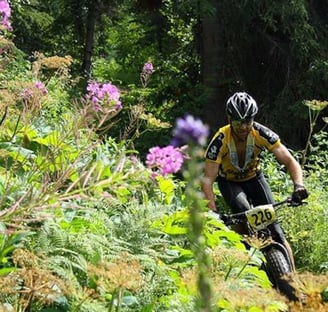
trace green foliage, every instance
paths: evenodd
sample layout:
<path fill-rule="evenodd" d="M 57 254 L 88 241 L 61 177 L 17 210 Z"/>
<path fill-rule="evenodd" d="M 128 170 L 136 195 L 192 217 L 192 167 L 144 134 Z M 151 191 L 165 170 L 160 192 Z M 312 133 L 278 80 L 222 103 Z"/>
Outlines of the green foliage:
<path fill-rule="evenodd" d="M 12 259 L 12 255 L 14 250 L 24 245 L 24 240 L 27 236 L 33 234 L 29 232 L 16 232 L 10 233 L 10 230 L 6 228 L 5 224 L 1 223 L 0 226 L 1 233 L 0 236 L 0 275 L 2 276 L 6 275 L 15 269 Z"/>
<path fill-rule="evenodd" d="M 93 75 L 96 77 L 100 77 L 105 80 L 112 81 L 113 83 L 136 84 L 139 79 L 139 74 L 144 63 L 148 61 L 155 61 L 154 59 L 158 54 L 154 45 L 147 36 L 145 25 L 141 23 L 134 15 L 129 14 L 123 16 L 119 19 L 115 21 L 115 24 L 109 24 L 106 33 L 105 43 L 107 44 L 102 47 L 102 53 L 105 53 L 106 58 L 95 59 Z M 154 66 L 157 66 L 156 61 Z"/>
<path fill-rule="evenodd" d="M 325 174 L 325 170 L 328 161 L 326 152 L 328 144 L 328 136 L 327 132 L 323 131 L 313 135 L 312 142 L 309 153 L 308 152 L 307 158 L 306 167 L 317 174 L 318 177 L 323 174 L 322 179 L 318 179 L 318 183 L 319 183 L 324 187 L 326 184 Z"/>
<path fill-rule="evenodd" d="M 154 179 L 139 157 L 152 145 L 165 144 L 170 140 L 169 123 L 186 111 L 197 111 L 201 106 L 202 89 L 199 83 L 199 61 L 194 44 L 194 33 L 197 22 L 193 14 L 198 8 L 195 1 L 175 2 L 165 0 L 161 11 L 127 14 L 121 19 L 104 20 L 107 27 L 101 38 L 107 43 L 96 51 L 106 56 L 95 57 L 93 80 L 117 82 L 122 88 L 124 109 L 121 117 L 107 116 L 108 131 L 104 134 L 99 127 L 99 118 L 81 97 L 80 91 L 68 68 L 35 68 L 18 50 L 0 60 L 5 68 L 1 72 L 1 108 L 8 107 L 8 113 L 0 131 L 0 291 L 1 303 L 21 311 L 196 311 L 202 301 L 208 311 L 287 311 L 285 300 L 276 294 L 260 266 L 262 255 L 255 250 L 246 251 L 240 236 L 206 214 L 205 205 L 199 195 L 199 182 L 202 168 L 200 159 L 190 151 L 191 158 L 184 170 L 183 181 L 171 176 Z M 303 271 L 325 272 L 328 266 L 325 256 L 328 242 L 326 238 L 327 210 L 325 206 L 327 171 L 321 164 L 326 164 L 327 136 L 323 132 L 314 136 L 306 160 L 306 182 L 311 195 L 306 206 L 286 210 L 281 214 L 283 227 L 294 250 L 298 267 Z M 307 37 L 313 30 L 305 23 L 307 15 L 301 2 L 280 5 L 264 2 L 248 1 L 249 6 L 243 7 L 243 3 L 227 1 L 219 5 L 240 9 L 229 12 L 237 15 L 242 23 L 254 22 L 253 8 L 261 10 L 260 22 L 276 34 L 290 36 L 302 62 L 308 57 L 313 46 Z M 68 17 L 70 12 L 63 12 L 65 2 L 59 1 L 42 3 L 40 10 L 50 9 L 52 16 L 47 22 L 34 7 L 21 7 L 19 1 L 14 2 L 21 15 L 16 20 L 18 26 L 27 9 L 36 12 L 30 17 L 44 32 L 54 20 L 61 21 Z M 284 169 L 268 155 L 263 166 L 277 199 L 286 197 L 293 190 Z M 30 106 L 19 97 L 22 89 L 34 83 L 36 78 L 44 82 L 48 90 L 47 95 L 36 97 Z M 139 74 L 143 63 L 149 60 L 154 61 L 155 71 L 146 87 L 139 84 Z M 212 287 L 211 302 L 204 286 L 199 297 L 199 284 Z M 205 2 L 201 8 L 212 15 L 210 3 Z M 34 53 L 33 65 L 40 64 L 43 58 Z M 68 31 L 63 38 L 63 47 L 72 39 Z M 275 17 L 281 8 L 281 28 Z M 293 25 L 298 25 L 301 31 L 293 32 Z M 80 6 L 86 8 L 89 2 L 84 0 Z M 80 3 L 71 0 L 70 8 Z M 153 133 L 159 129 L 160 139 Z M 320 290 L 328 285 L 320 282 Z M 153 38 L 156 27 L 159 37 Z M 56 47 L 56 42 L 45 38 Z M 323 305 L 316 296 L 317 305 Z M 162 29 L 157 27 L 158 18 Z"/>
<path fill-rule="evenodd" d="M 327 10 L 322 1 L 307 2 L 300 0 L 289 2 L 271 2 L 266 0 L 230 1 L 197 1 L 193 0 L 179 1 L 101 1 L 71 1 L 12 1 L 14 37 L 17 46 L 29 54 L 37 50 L 49 54 L 66 55 L 68 50 L 75 60 L 73 68 L 80 67 L 86 39 L 87 16 L 90 8 L 99 13 L 99 17 L 93 44 L 92 57 L 93 61 L 91 79 L 108 80 L 125 88 L 130 85 L 137 86 L 141 67 L 143 63 L 149 60 L 153 62 L 158 73 L 151 83 L 154 93 L 145 100 L 154 116 L 168 122 L 187 112 L 201 114 L 206 103 L 206 95 L 201 84 L 202 76 L 202 28 L 203 17 L 219 18 L 220 26 L 219 37 L 222 54 L 218 64 L 213 64 L 222 74 L 222 80 L 214 83 L 217 94 L 224 97 L 233 90 L 243 88 L 254 94 L 261 107 L 260 118 L 279 130 L 288 143 L 302 149 L 306 135 L 307 112 L 302 104 L 305 99 L 317 98 L 324 101 L 327 97 L 326 87 L 327 83 L 327 33 L 325 17 Z M 145 133 L 145 139 L 136 141 L 136 146 L 145 153 L 155 142 L 151 134 Z M 170 135 L 166 129 L 162 129 L 157 136 L 161 138 L 161 145 L 167 144 Z M 165 117 L 158 109 L 165 103 L 173 103 L 170 109 L 165 111 Z M 292 124 L 287 122 L 290 115 L 296 117 Z M 128 113 L 120 119 L 128 124 Z M 217 103 L 213 103 L 212 110 L 217 109 Z M 299 131 L 293 131 L 296 127 Z"/>
<path fill-rule="evenodd" d="M 102 51 L 99 56 L 95 56 L 94 61 L 93 77 L 99 80 L 108 80 L 120 84 L 125 90 L 122 99 L 125 106 L 120 118 L 119 129 L 114 128 L 114 133 L 122 139 L 133 139 L 134 146 L 144 157 L 149 148 L 155 145 L 163 146 L 168 144 L 172 130 L 167 127 L 152 127 L 151 130 L 157 130 L 159 134 L 155 137 L 150 129 L 150 123 L 135 116 L 135 105 L 142 105 L 146 113 L 163 122 L 172 124 L 177 117 L 191 111 L 196 112 L 200 110 L 203 102 L 203 91 L 199 81 L 199 58 L 194 45 L 194 28 L 196 24 L 196 19 L 188 14 L 184 14 L 185 4 L 178 7 L 176 13 L 172 1 L 165 1 L 161 10 L 157 12 L 141 12 L 130 14 L 123 14 L 128 7 L 123 6 L 122 11 L 117 12 L 117 19 L 110 21 L 105 21 L 108 25 L 105 35 L 106 44 L 102 46 Z M 140 74 L 143 64 L 148 61 L 152 62 L 155 70 L 145 88 L 140 87 Z M 126 128 L 122 135 L 122 127 Z"/>
<path fill-rule="evenodd" d="M 321 173 L 325 176 L 323 182 L 326 178 L 326 171 L 321 169 L 312 172 L 306 179 L 310 189 L 310 196 L 307 201 L 308 203 L 300 207 L 287 211 L 283 213 L 282 223 L 286 233 L 290 241 L 295 254 L 296 262 L 297 267 L 301 270 L 309 270 L 313 272 L 320 272 L 327 269 L 327 262 L 323 253 L 328 246 L 328 242 L 326 234 L 327 212 L 327 208 L 323 203 L 327 202 L 326 185 L 316 182 L 322 178 Z"/>
<path fill-rule="evenodd" d="M 41 1 L 33 0 L 28 5 L 20 2 L 21 1 L 13 1 L 12 5 L 13 15 L 13 24 L 15 29 L 16 35 L 15 41 L 24 49 L 31 53 L 41 48 L 43 43 L 42 37 L 52 24 L 54 17 L 46 11 L 44 6 Z M 26 35 L 31 39 L 27 42 L 24 42 L 24 35 Z M 40 30 L 37 32 L 34 30 L 36 29 Z M 23 31 L 25 33 L 23 36 Z"/>
<path fill-rule="evenodd" d="M 324 251 L 328 246 L 328 244 L 325 233 L 326 232 L 325 225 L 327 221 L 327 210 L 325 203 L 327 200 L 326 192 L 327 188 L 327 171 L 325 167 L 327 144 L 325 132 L 320 132 L 310 139 L 312 142 L 311 149 L 307 157 L 305 165 L 305 184 L 310 193 L 307 203 L 300 207 L 285 209 L 280 213 L 280 217 L 283 229 L 291 245 L 295 255 L 296 265 L 300 270 L 309 270 L 313 272 L 320 272 L 327 269 L 327 262 L 324 255 Z M 289 178 L 286 174 L 285 170 L 277 164 L 272 155 L 268 154 L 265 158 L 264 165 L 264 171 L 268 178 L 276 199 L 280 200 L 290 196 L 293 189 Z M 294 153 L 296 158 L 298 154 Z"/>

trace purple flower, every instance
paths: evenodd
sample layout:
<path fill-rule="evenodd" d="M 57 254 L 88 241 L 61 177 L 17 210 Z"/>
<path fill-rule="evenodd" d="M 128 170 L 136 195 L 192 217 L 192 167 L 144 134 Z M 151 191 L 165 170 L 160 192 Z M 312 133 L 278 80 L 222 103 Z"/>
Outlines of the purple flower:
<path fill-rule="evenodd" d="M 120 92 L 118 88 L 110 83 L 106 83 L 102 84 L 95 82 L 89 82 L 87 89 L 88 92 L 87 97 L 92 103 L 96 103 L 99 105 L 109 104 L 110 106 L 114 106 L 116 110 L 120 110 L 122 108 L 122 104 L 120 100 Z"/>
<path fill-rule="evenodd" d="M 106 83 L 102 85 L 103 98 L 105 98 L 105 96 L 108 101 L 113 101 L 116 106 L 121 106 L 121 101 L 119 100 L 120 96 L 120 94 L 119 89 L 115 86 L 109 83 Z"/>
<path fill-rule="evenodd" d="M 48 91 L 45 86 L 41 81 L 36 81 L 35 83 L 35 87 L 40 90 L 43 95 L 45 95 L 49 92 Z"/>
<path fill-rule="evenodd" d="M 146 87 L 149 81 L 150 77 L 153 73 L 154 71 L 153 64 L 150 62 L 146 62 L 144 65 L 140 74 L 140 79 L 143 86 L 144 87 Z"/>
<path fill-rule="evenodd" d="M 33 94 L 33 92 L 29 89 L 24 89 L 20 92 L 22 93 L 20 94 L 23 99 L 28 100 L 32 98 Z"/>
<path fill-rule="evenodd" d="M 177 120 L 175 129 L 173 131 L 173 138 L 170 144 L 176 147 L 184 145 L 189 143 L 193 143 L 202 146 L 206 144 L 207 137 L 209 133 L 209 129 L 207 125 L 204 125 L 200 119 L 197 119 L 190 115 L 186 115 L 185 118 L 178 118 Z"/>
<path fill-rule="evenodd" d="M 143 67 L 142 72 L 143 74 L 150 75 L 154 72 L 153 64 L 150 62 L 146 62 Z"/>
<path fill-rule="evenodd" d="M 11 13 L 11 9 L 7 0 L 0 0 L 0 25 L 3 25 L 7 30 L 11 30 L 11 25 L 9 20 Z"/>
<path fill-rule="evenodd" d="M 149 149 L 149 152 L 146 157 L 146 164 L 148 168 L 157 169 L 162 176 L 165 176 L 169 174 L 178 172 L 181 168 L 183 163 L 183 156 L 181 152 L 177 149 L 170 145 L 162 148 L 157 146 Z"/>
<path fill-rule="evenodd" d="M 39 80 L 35 82 L 34 81 L 34 85 L 30 85 L 28 88 L 24 88 L 21 92 L 20 94 L 23 99 L 26 100 L 30 101 L 37 98 L 40 99 L 42 95 L 43 96 L 44 96 L 48 94 L 48 91 L 44 84 L 40 81 Z"/>
<path fill-rule="evenodd" d="M 118 111 L 120 111 L 122 108 L 123 107 L 121 101 L 118 101 L 115 106 L 115 109 Z"/>
<path fill-rule="evenodd" d="M 87 89 L 87 91 L 91 94 L 96 94 L 98 91 L 100 85 L 96 82 L 89 82 L 86 89 Z"/>

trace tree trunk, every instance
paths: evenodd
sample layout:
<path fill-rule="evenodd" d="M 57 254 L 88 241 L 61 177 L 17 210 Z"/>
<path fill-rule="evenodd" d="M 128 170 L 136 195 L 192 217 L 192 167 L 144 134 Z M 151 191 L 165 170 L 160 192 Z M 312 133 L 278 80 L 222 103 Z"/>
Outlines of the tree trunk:
<path fill-rule="evenodd" d="M 224 83 L 225 79 L 223 70 L 224 52 L 224 46 L 222 36 L 222 32 L 218 18 L 215 13 L 213 16 L 204 16 L 201 23 L 202 27 L 201 32 L 202 39 L 201 50 L 201 57 L 202 61 L 201 68 L 202 79 L 205 89 L 206 102 L 204 107 L 202 120 L 210 126 L 210 134 L 212 134 L 221 126 L 226 122 L 225 107 L 225 103 L 228 96 L 228 85 Z M 211 2 L 215 5 L 215 1 Z"/>
<path fill-rule="evenodd" d="M 96 23 L 100 13 L 99 8 L 99 2 L 96 0 L 93 0 L 89 1 L 88 11 L 86 25 L 86 34 L 84 52 L 83 60 L 82 65 L 82 73 L 88 77 L 90 77 L 91 73 L 92 58 L 94 46 L 94 42 Z"/>

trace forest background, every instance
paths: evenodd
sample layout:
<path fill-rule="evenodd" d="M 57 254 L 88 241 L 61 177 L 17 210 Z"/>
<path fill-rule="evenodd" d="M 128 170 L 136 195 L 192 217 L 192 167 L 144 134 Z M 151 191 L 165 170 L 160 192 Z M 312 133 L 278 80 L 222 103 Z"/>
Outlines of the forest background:
<path fill-rule="evenodd" d="M 275 311 L 326 310 L 327 262 L 325 256 L 327 248 L 327 157 L 326 108 L 328 71 L 327 48 L 328 1 L 200 1 L 192 0 L 134 1 L 66 0 L 50 1 L 0 0 L 2 23 L 0 42 L 0 91 L 2 119 L 0 139 L 1 191 L 1 302 L 3 311 L 203 311 Z M 248 253 L 240 242 L 240 237 L 218 222 L 206 219 L 200 212 L 206 206 L 197 195 L 202 168 L 197 147 L 190 146 L 188 152 L 194 159 L 184 158 L 184 167 L 175 175 L 163 171 L 160 165 L 149 169 L 149 148 L 166 146 L 170 143 L 176 119 L 188 113 L 201 119 L 209 128 L 209 135 L 225 122 L 224 103 L 230 94 L 243 89 L 254 96 L 260 107 L 259 120 L 278 132 L 305 169 L 305 181 L 311 194 L 308 204 L 296 210 L 284 210 L 282 223 L 293 248 L 300 273 L 300 287 L 313 301 L 313 306 L 295 306 L 273 291 L 265 274 L 259 269 L 261 256 L 256 252 Z M 287 197 L 293 187 L 283 168 L 267 155 L 263 165 L 277 200 Z M 196 281 L 211 285 L 208 299 Z M 204 221 L 197 225 L 193 224 L 195 218 Z"/>
<path fill-rule="evenodd" d="M 14 33 L 13 40 L 17 47 L 32 56 L 36 50 L 49 55 L 71 55 L 74 60 L 75 73 L 102 77 L 120 85 L 136 84 L 141 64 L 150 59 L 156 68 L 156 73 L 152 79 L 152 91 L 147 99 L 148 105 L 156 115 L 170 122 L 185 112 L 192 112 L 200 116 L 211 128 L 211 133 L 225 122 L 224 107 L 227 97 L 236 91 L 245 90 L 257 100 L 260 107 L 259 121 L 278 131 L 291 148 L 303 149 L 306 143 L 309 126 L 307 109 L 303 104 L 304 100 L 327 100 L 327 2 L 323 0 L 313 1 L 294 1 L 286 3 L 265 1 L 157 1 L 140 0 L 136 1 L 72 1 L 12 1 Z M 164 103 L 170 106 L 165 110 Z"/>

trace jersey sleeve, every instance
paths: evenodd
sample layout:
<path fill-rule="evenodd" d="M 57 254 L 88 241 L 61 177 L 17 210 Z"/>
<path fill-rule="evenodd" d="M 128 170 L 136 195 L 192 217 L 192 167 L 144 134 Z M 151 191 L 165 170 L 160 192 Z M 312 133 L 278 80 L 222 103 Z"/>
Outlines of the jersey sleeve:
<path fill-rule="evenodd" d="M 223 145 L 224 133 L 219 130 L 214 136 L 208 146 L 205 152 L 205 158 L 208 160 L 220 163 L 220 151 Z"/>
<path fill-rule="evenodd" d="M 270 151 L 274 148 L 280 145 L 281 143 L 279 136 L 279 135 L 270 129 L 258 123 L 254 123 L 254 128 L 258 135 L 257 137 L 259 141 L 259 144 L 264 147 Z"/>

